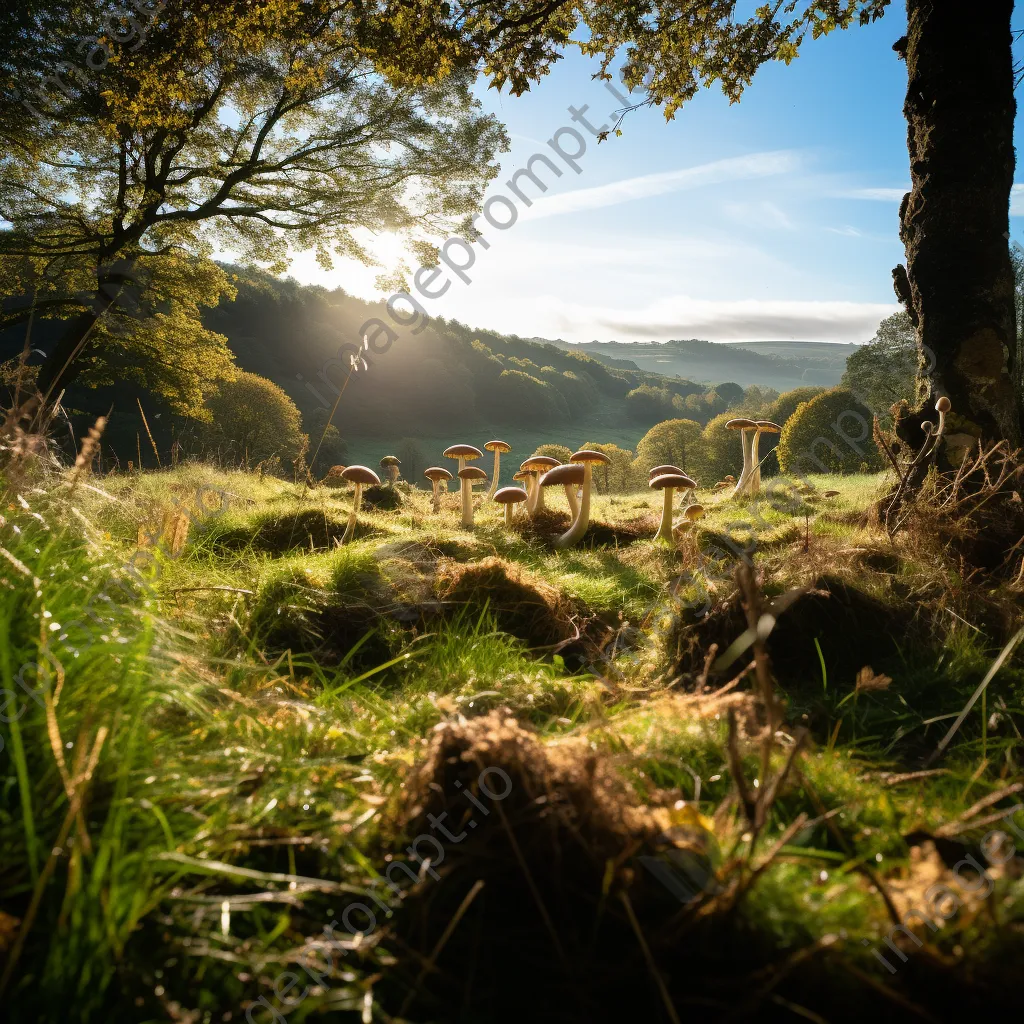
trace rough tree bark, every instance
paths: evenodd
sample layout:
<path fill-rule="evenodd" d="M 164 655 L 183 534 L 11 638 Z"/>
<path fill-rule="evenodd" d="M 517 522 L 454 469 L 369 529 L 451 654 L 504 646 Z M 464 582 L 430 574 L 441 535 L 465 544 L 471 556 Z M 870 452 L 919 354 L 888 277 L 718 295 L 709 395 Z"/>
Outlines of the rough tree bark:
<path fill-rule="evenodd" d="M 900 432 L 917 448 L 921 440 L 920 419 L 934 419 L 934 399 L 941 394 L 950 397 L 953 411 L 978 427 L 985 440 L 1008 439 L 1014 446 L 1021 442 L 1022 405 L 1014 383 L 1018 374 L 1013 271 L 1009 253 L 1009 200 L 1015 165 L 1013 134 L 1015 108 L 1010 22 L 1014 0 L 987 0 L 966 6 L 945 0 L 907 0 L 908 31 L 904 47 L 909 82 L 904 110 L 907 119 L 912 191 L 905 196 L 900 211 L 900 232 L 908 262 L 893 271 L 896 290 L 914 321 L 931 397 L 922 411 L 909 417 Z"/>

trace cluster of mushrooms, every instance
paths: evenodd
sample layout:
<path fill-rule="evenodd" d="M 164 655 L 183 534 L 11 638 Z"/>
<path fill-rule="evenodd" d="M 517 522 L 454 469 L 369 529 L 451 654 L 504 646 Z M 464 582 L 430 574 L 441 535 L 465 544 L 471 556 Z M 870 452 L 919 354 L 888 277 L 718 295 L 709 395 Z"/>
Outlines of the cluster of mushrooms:
<path fill-rule="evenodd" d="M 753 497 L 760 493 L 761 481 L 759 450 L 759 441 L 761 434 L 768 433 L 777 434 L 781 433 L 781 426 L 771 421 L 742 418 L 733 418 L 726 423 L 727 429 L 740 431 L 743 457 L 743 465 L 739 480 L 735 482 L 732 497 L 748 496 Z M 727 477 L 725 481 L 721 481 L 715 488 L 720 489 L 723 483 L 731 483 L 733 478 Z"/>

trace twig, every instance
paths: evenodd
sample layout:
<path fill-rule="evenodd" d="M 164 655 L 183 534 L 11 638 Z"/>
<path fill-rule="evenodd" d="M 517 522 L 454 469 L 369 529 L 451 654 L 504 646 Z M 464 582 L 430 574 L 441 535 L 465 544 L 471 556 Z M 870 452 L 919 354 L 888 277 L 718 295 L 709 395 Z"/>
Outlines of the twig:
<path fill-rule="evenodd" d="M 657 985 L 668 1016 L 673 1024 L 680 1024 L 680 1020 L 671 999 L 669 992 L 662 976 L 658 969 L 627 894 L 625 891 L 620 891 L 619 895 L 650 971 Z"/>

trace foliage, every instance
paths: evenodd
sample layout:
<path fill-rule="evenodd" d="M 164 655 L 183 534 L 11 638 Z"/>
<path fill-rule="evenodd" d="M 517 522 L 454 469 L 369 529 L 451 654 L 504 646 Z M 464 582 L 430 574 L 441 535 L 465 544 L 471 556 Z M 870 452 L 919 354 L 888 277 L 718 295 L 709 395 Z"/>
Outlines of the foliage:
<path fill-rule="evenodd" d="M 673 410 L 673 394 L 665 387 L 660 387 L 644 384 L 628 392 L 626 396 L 627 409 L 631 417 L 641 423 L 648 423 L 656 421 L 672 414 Z"/>
<path fill-rule="evenodd" d="M 634 468 L 634 453 L 613 443 L 585 442 L 583 448 L 600 451 L 611 459 L 611 464 L 594 466 L 593 479 L 599 493 L 605 494 L 616 493 L 628 493 L 636 489 L 641 482 Z"/>
<path fill-rule="evenodd" d="M 697 458 L 694 468 L 700 482 L 705 486 L 712 486 L 727 475 L 732 475 L 738 479 L 742 468 L 743 459 L 739 432 L 725 428 L 725 424 L 734 417 L 733 412 L 720 414 L 709 421 L 702 430 Z"/>
<path fill-rule="evenodd" d="M 657 424 L 648 431 L 637 445 L 635 464 L 637 471 L 644 476 L 654 466 L 661 464 L 673 464 L 687 472 L 699 457 L 701 426 L 691 419 L 670 419 Z"/>
<path fill-rule="evenodd" d="M 572 454 L 572 450 L 566 446 L 551 443 L 539 445 L 532 454 L 555 458 L 564 463 L 568 462 Z"/>
<path fill-rule="evenodd" d="M 291 461 L 298 457 L 309 437 L 301 432 L 299 409 L 283 390 L 269 379 L 243 371 L 232 380 L 223 382 L 207 402 L 213 420 L 205 434 L 205 443 L 230 465 L 252 466 L 274 458 Z"/>
<path fill-rule="evenodd" d="M 427 458 L 419 441 L 415 438 L 405 437 L 397 443 L 394 454 L 400 461 L 400 475 L 403 479 L 415 483 L 419 482 L 422 473 L 428 466 Z"/>
<path fill-rule="evenodd" d="M 787 475 L 802 476 L 812 472 L 857 473 L 865 463 L 870 471 L 882 469 L 882 457 L 877 448 L 872 433 L 872 412 L 848 389 L 836 386 L 800 405 L 786 423 L 776 450 L 781 471 Z"/>
<path fill-rule="evenodd" d="M 849 356 L 841 385 L 853 392 L 878 416 L 884 426 L 892 423 L 891 407 L 905 401 L 913 408 L 918 403 L 918 356 L 915 330 L 906 311 L 901 311 L 881 321 L 873 339 Z"/>
<path fill-rule="evenodd" d="M 348 452 L 348 445 L 333 422 L 327 426 L 328 409 L 317 408 L 302 417 L 303 424 L 310 438 L 311 445 L 310 456 L 319 447 L 315 462 L 310 469 L 318 476 L 323 476 L 332 466 L 346 463 Z"/>

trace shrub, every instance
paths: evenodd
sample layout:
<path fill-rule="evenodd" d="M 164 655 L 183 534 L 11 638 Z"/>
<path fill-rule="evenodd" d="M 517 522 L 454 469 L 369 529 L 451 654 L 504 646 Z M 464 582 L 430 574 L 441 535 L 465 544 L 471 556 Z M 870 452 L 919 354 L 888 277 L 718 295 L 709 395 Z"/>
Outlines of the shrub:
<path fill-rule="evenodd" d="M 652 423 L 671 415 L 675 408 L 673 404 L 673 394 L 665 387 L 660 388 L 645 384 L 628 392 L 626 399 L 627 410 L 630 417 L 637 421 L 645 423 Z"/>
<path fill-rule="evenodd" d="M 781 394 L 761 413 L 753 417 L 759 419 L 768 419 L 783 426 L 801 404 L 809 401 L 828 390 L 821 386 L 803 386 Z M 780 434 L 763 434 L 760 439 L 759 448 L 762 476 L 772 476 L 779 472 L 778 458 L 775 450 L 779 442 Z"/>
<path fill-rule="evenodd" d="M 306 440 L 300 426 L 300 413 L 294 402 L 277 384 L 257 374 L 242 371 L 232 380 L 224 380 L 219 383 L 217 392 L 208 399 L 207 404 L 214 420 L 202 432 L 208 447 L 215 448 L 223 460 L 236 465 L 250 466 L 277 458 L 290 462 L 298 457 Z"/>
<path fill-rule="evenodd" d="M 532 455 L 545 456 L 557 459 L 563 463 L 568 462 L 572 454 L 572 450 L 565 446 L 551 443 L 539 445 Z"/>
<path fill-rule="evenodd" d="M 842 379 L 842 385 L 852 390 L 885 422 L 891 422 L 890 407 L 904 401 L 913 406 L 918 399 L 918 356 L 915 331 L 908 314 L 903 310 L 881 321 L 873 339 L 861 347 L 849 357 Z"/>
<path fill-rule="evenodd" d="M 685 471 L 698 456 L 701 434 L 701 427 L 696 421 L 689 419 L 669 419 L 657 424 L 648 431 L 637 445 L 635 462 L 637 470 L 645 476 L 653 466 L 661 464 L 674 464 Z"/>
<path fill-rule="evenodd" d="M 633 466 L 634 453 L 612 443 L 607 444 L 588 442 L 583 445 L 584 448 L 599 451 L 611 458 L 611 464 L 595 466 L 593 470 L 593 481 L 599 493 L 628 493 L 637 489 L 639 482 L 637 473 Z"/>
<path fill-rule="evenodd" d="M 702 432 L 693 468 L 702 483 L 706 486 L 710 486 L 730 474 L 738 478 L 742 469 L 743 458 L 739 432 L 727 429 L 725 425 L 733 416 L 732 412 L 720 414 L 709 421 Z"/>
<path fill-rule="evenodd" d="M 800 405 L 785 425 L 776 451 L 781 469 L 785 474 L 800 475 L 816 472 L 849 473 L 861 472 L 863 463 L 872 471 L 882 468 L 881 457 L 872 437 L 872 413 L 847 388 L 835 387 Z"/>

